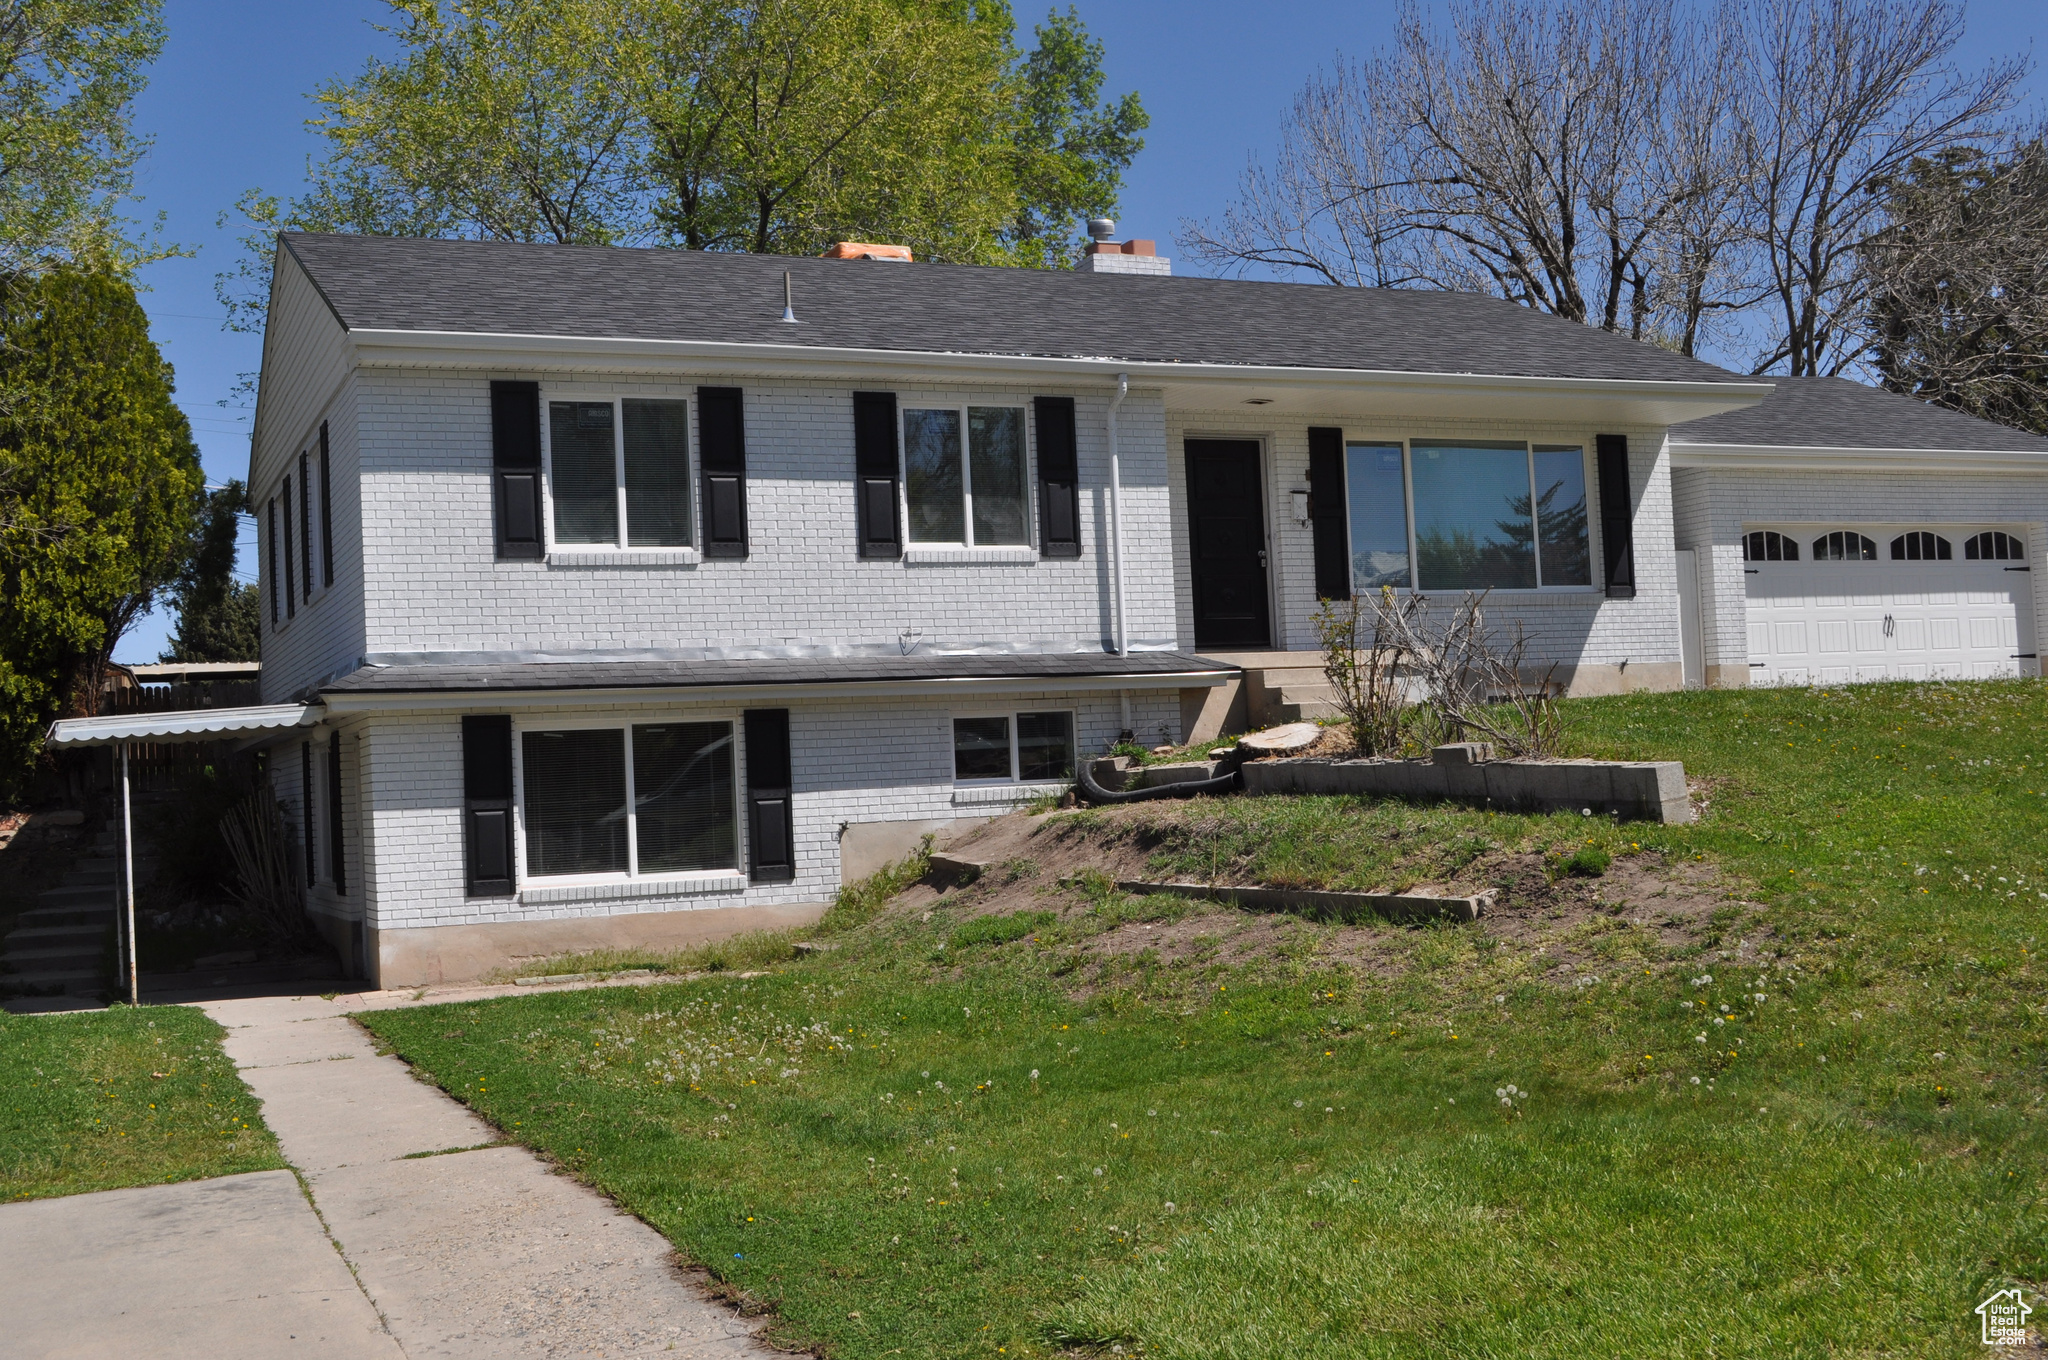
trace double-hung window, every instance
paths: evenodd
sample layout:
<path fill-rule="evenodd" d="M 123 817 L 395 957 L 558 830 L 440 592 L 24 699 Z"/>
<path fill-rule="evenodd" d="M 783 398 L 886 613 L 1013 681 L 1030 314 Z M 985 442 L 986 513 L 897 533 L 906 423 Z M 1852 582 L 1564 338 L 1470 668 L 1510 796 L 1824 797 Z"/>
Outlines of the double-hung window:
<path fill-rule="evenodd" d="M 1593 585 L 1584 446 L 1472 440 L 1348 441 L 1346 448 L 1346 494 L 1354 591 L 1371 592 L 1387 586 L 1428 591 L 1461 590 L 1587 588 Z"/>
<path fill-rule="evenodd" d="M 954 718 L 953 727 L 955 777 L 958 782 L 998 781 L 1017 782 L 1069 780 L 1074 776 L 1075 752 L 1073 713 L 1066 710 Z"/>
<path fill-rule="evenodd" d="M 687 548 L 694 545 L 687 404 L 681 400 L 603 398 L 549 400 L 546 425 L 553 546 L 585 549 Z"/>
<path fill-rule="evenodd" d="M 520 746 L 526 876 L 634 877 L 738 870 L 739 852 L 733 723 L 725 721 L 676 721 L 615 726 L 522 731 Z"/>
<path fill-rule="evenodd" d="M 1024 407 L 968 406 L 940 408 L 905 407 L 902 413 L 903 480 L 910 544 L 973 547 L 1028 546 L 1032 538 Z"/>

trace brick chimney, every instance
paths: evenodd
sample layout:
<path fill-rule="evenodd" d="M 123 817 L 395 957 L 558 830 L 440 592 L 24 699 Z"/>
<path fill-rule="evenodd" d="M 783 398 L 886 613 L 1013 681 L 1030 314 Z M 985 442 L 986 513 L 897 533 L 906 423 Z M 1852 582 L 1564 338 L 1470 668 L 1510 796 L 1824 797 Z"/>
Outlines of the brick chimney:
<path fill-rule="evenodd" d="M 1171 259 L 1157 255 L 1155 240 L 1135 239 L 1119 242 L 1109 239 L 1115 234 L 1116 224 L 1112 219 L 1098 218 L 1088 220 L 1087 229 L 1092 241 L 1084 248 L 1079 267 L 1084 272 L 1116 274 L 1165 276 L 1171 274 Z"/>
<path fill-rule="evenodd" d="M 910 248 L 898 245 L 845 242 L 836 242 L 823 253 L 823 258 L 834 259 L 867 259 L 912 262 L 913 256 Z"/>

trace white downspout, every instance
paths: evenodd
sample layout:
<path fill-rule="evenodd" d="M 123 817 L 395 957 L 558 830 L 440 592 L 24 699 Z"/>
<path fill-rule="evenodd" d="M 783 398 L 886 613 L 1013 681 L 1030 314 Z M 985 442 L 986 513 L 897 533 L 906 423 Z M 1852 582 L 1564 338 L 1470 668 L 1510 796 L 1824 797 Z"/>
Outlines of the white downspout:
<path fill-rule="evenodd" d="M 1115 599 L 1115 631 L 1116 651 L 1119 656 L 1128 655 L 1129 645 L 1127 625 L 1124 573 L 1124 550 L 1118 422 L 1118 410 L 1128 394 L 1128 373 L 1118 373 L 1116 392 L 1108 407 L 1107 428 L 1111 470 L 1112 560 L 1113 587 Z"/>

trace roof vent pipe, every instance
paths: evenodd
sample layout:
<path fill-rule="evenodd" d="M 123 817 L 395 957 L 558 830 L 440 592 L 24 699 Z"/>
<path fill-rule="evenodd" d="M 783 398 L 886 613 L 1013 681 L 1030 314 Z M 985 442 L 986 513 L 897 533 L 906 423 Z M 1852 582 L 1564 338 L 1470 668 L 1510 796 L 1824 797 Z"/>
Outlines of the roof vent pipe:
<path fill-rule="evenodd" d="M 785 306 L 780 320 L 786 323 L 797 323 L 797 319 L 793 311 L 792 276 L 790 271 L 785 271 L 784 277 L 785 289 Z"/>
<path fill-rule="evenodd" d="M 1115 393 L 1108 406 L 1107 429 L 1111 468 L 1112 572 L 1115 601 L 1115 638 L 1117 655 L 1126 656 L 1129 650 L 1124 573 L 1124 546 L 1118 425 L 1118 411 L 1128 393 L 1128 373 L 1118 373 Z"/>

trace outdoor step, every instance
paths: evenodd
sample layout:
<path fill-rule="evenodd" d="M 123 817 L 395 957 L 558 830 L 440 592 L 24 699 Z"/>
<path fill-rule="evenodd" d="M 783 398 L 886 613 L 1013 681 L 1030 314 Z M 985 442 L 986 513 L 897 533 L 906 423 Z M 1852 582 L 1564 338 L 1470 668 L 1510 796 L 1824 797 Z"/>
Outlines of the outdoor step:
<path fill-rule="evenodd" d="M 47 971 L 51 969 L 97 969 L 102 963 L 103 955 L 100 949 L 56 948 L 44 948 L 29 950 L 13 950 L 0 956 L 0 965 L 18 974 L 30 971 Z"/>
<path fill-rule="evenodd" d="M 4 944 L 7 949 L 47 947 L 56 945 L 96 943 L 105 938 L 107 923 L 87 924 L 21 927 L 10 931 L 5 937 Z"/>
<path fill-rule="evenodd" d="M 17 925 L 31 927 L 81 926 L 111 927 L 116 918 L 116 913 L 110 901 L 102 904 L 78 906 L 54 906 L 33 908 L 18 914 Z"/>
<path fill-rule="evenodd" d="M 99 885 L 65 886 L 48 889 L 36 895 L 39 906 L 49 908 L 84 906 L 111 905 L 114 897 L 113 885 Z"/>
<path fill-rule="evenodd" d="M 109 862 L 104 868 L 98 866 L 74 869 L 66 873 L 60 882 L 60 887 L 82 887 L 111 888 L 118 880 L 118 870 Z"/>

